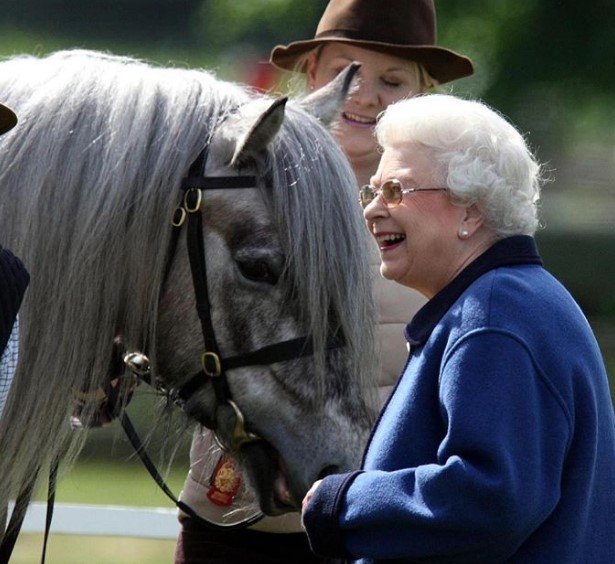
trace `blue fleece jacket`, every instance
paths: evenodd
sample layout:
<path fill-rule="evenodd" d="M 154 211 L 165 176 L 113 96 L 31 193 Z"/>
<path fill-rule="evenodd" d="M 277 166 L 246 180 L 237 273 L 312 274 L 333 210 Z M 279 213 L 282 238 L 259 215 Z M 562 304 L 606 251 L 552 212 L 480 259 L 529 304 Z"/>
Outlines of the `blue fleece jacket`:
<path fill-rule="evenodd" d="M 322 482 L 303 517 L 313 551 L 329 557 L 364 558 L 361 562 L 516 563 L 615 563 L 615 421 L 605 368 L 596 340 L 581 310 L 563 286 L 544 269 L 532 237 L 518 236 L 497 242 L 418 312 L 405 331 L 411 347 L 409 362 L 372 433 L 360 472 L 329 476 Z"/>

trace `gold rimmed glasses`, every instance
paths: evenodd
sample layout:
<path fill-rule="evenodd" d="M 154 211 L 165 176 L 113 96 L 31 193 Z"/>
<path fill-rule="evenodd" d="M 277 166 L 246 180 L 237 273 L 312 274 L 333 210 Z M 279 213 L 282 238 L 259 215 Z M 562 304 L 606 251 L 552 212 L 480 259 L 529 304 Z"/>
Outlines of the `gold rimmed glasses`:
<path fill-rule="evenodd" d="M 391 208 L 400 204 L 404 195 L 416 192 L 425 191 L 445 191 L 448 189 L 443 187 L 423 188 L 404 188 L 402 183 L 397 179 L 386 180 L 378 189 L 371 185 L 364 185 L 360 190 L 360 203 L 363 208 L 367 207 L 374 199 L 380 196 L 387 207 Z"/>

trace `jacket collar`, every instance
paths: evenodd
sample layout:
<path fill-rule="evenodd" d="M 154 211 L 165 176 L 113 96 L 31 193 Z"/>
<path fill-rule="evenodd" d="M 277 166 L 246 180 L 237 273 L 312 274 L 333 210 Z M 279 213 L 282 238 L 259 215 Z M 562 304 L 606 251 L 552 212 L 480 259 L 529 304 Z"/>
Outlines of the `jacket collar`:
<path fill-rule="evenodd" d="M 461 295 L 474 281 L 487 272 L 496 268 L 503 266 L 528 264 L 543 265 L 534 238 L 526 235 L 518 235 L 509 237 L 498 241 L 470 264 L 418 311 L 404 330 L 405 337 L 412 346 L 420 345 L 426 341 L 437 324 Z"/>

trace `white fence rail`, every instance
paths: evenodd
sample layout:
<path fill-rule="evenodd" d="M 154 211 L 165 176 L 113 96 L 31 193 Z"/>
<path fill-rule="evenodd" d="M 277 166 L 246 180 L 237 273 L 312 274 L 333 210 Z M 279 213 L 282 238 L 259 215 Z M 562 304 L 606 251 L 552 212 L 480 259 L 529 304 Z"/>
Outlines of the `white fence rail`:
<path fill-rule="evenodd" d="M 110 506 L 56 503 L 54 507 L 53 519 L 50 532 L 56 534 L 96 536 L 130 537 L 152 539 L 176 539 L 179 531 L 179 526 L 176 509 L 120 506 Z M 29 507 L 21 530 L 25 533 L 35 533 L 44 532 L 47 507 L 45 502 L 32 502 Z M 11 505 L 8 512 L 13 510 Z"/>

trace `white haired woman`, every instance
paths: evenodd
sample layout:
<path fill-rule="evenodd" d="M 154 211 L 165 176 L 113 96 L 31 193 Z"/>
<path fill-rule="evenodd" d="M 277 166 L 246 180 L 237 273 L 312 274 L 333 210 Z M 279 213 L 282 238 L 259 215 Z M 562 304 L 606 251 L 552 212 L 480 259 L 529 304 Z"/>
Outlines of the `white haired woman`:
<path fill-rule="evenodd" d="M 426 95 L 389 106 L 377 127 L 377 137 L 384 150 L 377 172 L 360 194 L 367 225 L 380 247 L 382 276 L 420 291 L 429 300 L 408 325 L 404 333 L 410 346 L 409 362 L 369 441 L 361 471 L 330 476 L 314 485 L 304 500 L 303 521 L 315 553 L 374 562 L 611 562 L 615 551 L 615 487 L 615 420 L 605 367 L 594 334 L 576 302 L 560 283 L 544 269 L 533 237 L 538 225 L 537 209 L 541 170 L 518 131 L 498 113 L 479 102 L 442 95 Z"/>

